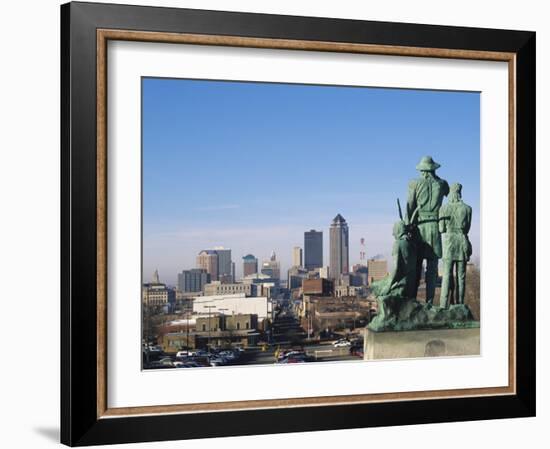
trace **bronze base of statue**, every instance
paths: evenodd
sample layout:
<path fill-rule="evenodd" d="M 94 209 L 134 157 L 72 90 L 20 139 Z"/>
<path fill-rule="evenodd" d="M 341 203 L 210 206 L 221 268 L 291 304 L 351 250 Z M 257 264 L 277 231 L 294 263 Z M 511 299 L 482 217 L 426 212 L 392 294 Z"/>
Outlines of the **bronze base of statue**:
<path fill-rule="evenodd" d="M 377 297 L 378 309 L 378 313 L 366 328 L 376 332 L 387 331 L 408 331 L 406 330 L 468 328 L 479 327 L 479 322 L 474 320 L 472 313 L 467 305 L 461 304 L 452 305 L 447 308 L 438 307 L 411 299 L 395 296 L 382 296 Z"/>

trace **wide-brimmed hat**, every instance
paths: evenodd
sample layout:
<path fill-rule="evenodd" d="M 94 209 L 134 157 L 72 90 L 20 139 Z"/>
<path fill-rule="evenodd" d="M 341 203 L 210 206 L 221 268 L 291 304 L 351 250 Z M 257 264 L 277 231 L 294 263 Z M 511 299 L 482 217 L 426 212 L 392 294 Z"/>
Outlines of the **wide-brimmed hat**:
<path fill-rule="evenodd" d="M 417 170 L 422 171 L 432 171 L 438 169 L 441 165 L 435 162 L 431 156 L 423 156 L 416 168 Z"/>

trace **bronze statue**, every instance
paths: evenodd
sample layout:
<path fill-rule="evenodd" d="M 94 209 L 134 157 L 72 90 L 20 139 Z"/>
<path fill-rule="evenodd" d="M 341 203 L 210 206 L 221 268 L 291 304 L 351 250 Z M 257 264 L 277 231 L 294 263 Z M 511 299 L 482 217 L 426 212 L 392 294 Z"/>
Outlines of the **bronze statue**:
<path fill-rule="evenodd" d="M 408 224 L 402 220 L 394 224 L 393 231 L 393 235 L 395 239 L 393 247 L 394 267 L 390 275 L 383 279 L 373 284 L 373 290 L 377 296 L 390 296 L 406 298 L 411 298 L 414 292 L 416 269 L 416 245 L 413 239 L 413 235 Z"/>
<path fill-rule="evenodd" d="M 439 163 L 434 162 L 431 156 L 424 156 L 416 167 L 421 174 L 421 178 L 410 181 L 408 192 L 407 213 L 410 218 L 417 211 L 416 225 L 418 230 L 418 240 L 416 274 L 413 298 L 416 298 L 421 275 L 423 260 L 426 259 L 426 302 L 431 305 L 434 298 L 438 267 L 438 261 L 442 256 L 441 238 L 438 224 L 439 212 L 444 196 L 448 195 L 449 191 L 448 183 L 435 174 L 436 169 L 440 167 Z"/>
<path fill-rule="evenodd" d="M 449 303 L 449 299 L 454 297 L 455 304 L 464 304 L 466 272 L 466 265 L 472 253 L 472 247 L 468 238 L 468 234 L 471 224 L 472 212 L 472 208 L 463 202 L 461 197 L 462 185 L 457 182 L 451 186 L 447 204 L 441 207 L 440 212 L 440 220 L 439 225 L 441 233 L 444 233 L 443 242 L 443 276 L 440 303 L 440 307 L 447 307 Z"/>
<path fill-rule="evenodd" d="M 377 301 L 378 310 L 376 315 L 368 325 L 369 329 L 376 332 L 427 329 L 478 327 L 479 323 L 475 322 L 471 310 L 464 303 L 465 265 L 471 253 L 471 247 L 467 238 L 471 220 L 471 208 L 462 202 L 460 197 L 461 187 L 458 183 L 453 185 L 448 204 L 441 208 L 443 197 L 449 194 L 449 187 L 446 181 L 436 176 L 434 171 L 440 166 L 429 156 L 423 158 L 417 166 L 423 177 L 410 183 L 407 213 L 404 219 L 398 199 L 400 221 L 393 226 L 394 243 L 393 247 L 394 267 L 390 275 L 383 279 L 372 284 L 371 289 Z M 441 307 L 433 307 L 438 261 L 443 256 L 446 272 L 443 287 L 446 298 L 451 287 L 452 269 L 456 266 L 457 278 L 457 303 L 447 308 L 447 302 L 442 299 Z M 425 304 L 416 300 L 423 259 L 427 260 L 426 280 L 427 288 L 427 300 Z M 442 249 L 440 227 L 445 234 L 445 244 Z"/>

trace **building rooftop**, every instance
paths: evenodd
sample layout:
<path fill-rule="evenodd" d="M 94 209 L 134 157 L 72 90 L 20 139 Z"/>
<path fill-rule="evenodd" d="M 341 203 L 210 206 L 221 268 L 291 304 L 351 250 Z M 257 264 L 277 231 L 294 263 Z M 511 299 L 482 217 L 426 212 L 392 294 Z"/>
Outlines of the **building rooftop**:
<path fill-rule="evenodd" d="M 217 255 L 217 251 L 216 250 L 206 249 L 208 250 L 203 250 L 199 252 L 199 255 L 205 253 L 209 255 Z"/>
<path fill-rule="evenodd" d="M 144 287 L 154 290 L 162 290 L 167 289 L 166 285 L 161 283 L 144 283 L 143 286 Z"/>
<path fill-rule="evenodd" d="M 233 299 L 248 299 L 245 293 L 236 293 L 232 294 L 210 295 L 206 295 L 199 297 L 196 298 L 195 303 L 206 303 L 210 301 L 216 300 Z"/>
<path fill-rule="evenodd" d="M 337 216 L 333 219 L 333 223 L 335 224 L 340 223 L 346 223 L 346 221 L 342 216 L 341 214 L 337 214 Z"/>
<path fill-rule="evenodd" d="M 209 336 L 213 338 L 217 337 L 230 336 L 256 336 L 260 335 L 256 329 L 240 329 L 242 330 L 212 331 L 197 331 L 189 332 L 189 336 Z M 173 332 L 164 334 L 165 336 L 172 337 L 187 337 L 187 332 Z"/>

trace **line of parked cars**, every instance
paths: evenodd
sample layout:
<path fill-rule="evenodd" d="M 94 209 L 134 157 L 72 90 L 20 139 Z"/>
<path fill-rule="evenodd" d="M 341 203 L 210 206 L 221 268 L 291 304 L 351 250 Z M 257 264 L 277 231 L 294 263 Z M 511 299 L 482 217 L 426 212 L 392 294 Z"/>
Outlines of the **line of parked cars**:
<path fill-rule="evenodd" d="M 224 349 L 213 349 L 207 350 L 200 349 L 196 350 L 186 350 L 180 351 L 174 356 L 165 356 L 156 361 L 144 364 L 144 369 L 184 368 L 190 368 L 216 366 L 223 366 L 233 364 L 240 358 L 244 350 L 240 348 Z"/>

